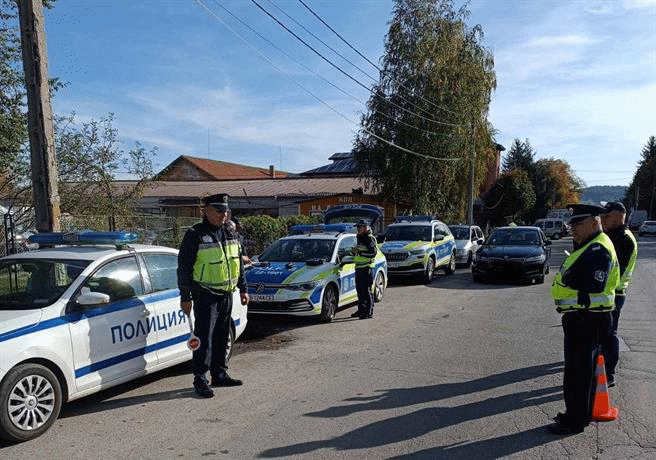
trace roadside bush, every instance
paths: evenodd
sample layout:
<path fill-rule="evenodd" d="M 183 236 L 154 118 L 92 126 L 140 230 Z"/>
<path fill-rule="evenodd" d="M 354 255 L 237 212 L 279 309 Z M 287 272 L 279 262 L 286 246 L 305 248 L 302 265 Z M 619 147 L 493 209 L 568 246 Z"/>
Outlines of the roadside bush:
<path fill-rule="evenodd" d="M 267 247 L 278 239 L 289 234 L 288 230 L 292 225 L 303 224 L 313 224 L 322 222 L 322 218 L 318 216 L 290 216 L 275 218 L 266 215 L 252 216 L 240 218 L 247 254 L 252 255 L 261 254 Z"/>

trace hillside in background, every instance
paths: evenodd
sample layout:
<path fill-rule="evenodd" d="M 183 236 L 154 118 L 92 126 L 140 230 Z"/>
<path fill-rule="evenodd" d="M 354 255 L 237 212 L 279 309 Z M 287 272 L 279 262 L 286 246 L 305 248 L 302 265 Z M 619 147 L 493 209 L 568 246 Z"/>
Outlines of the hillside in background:
<path fill-rule="evenodd" d="M 581 202 L 596 202 L 621 201 L 624 197 L 628 188 L 627 186 L 593 186 L 584 188 L 581 194 Z"/>

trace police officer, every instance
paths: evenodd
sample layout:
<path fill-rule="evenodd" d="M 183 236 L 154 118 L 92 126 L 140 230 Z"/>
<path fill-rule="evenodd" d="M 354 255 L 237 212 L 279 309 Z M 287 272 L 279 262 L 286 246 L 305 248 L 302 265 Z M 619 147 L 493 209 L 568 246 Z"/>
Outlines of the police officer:
<path fill-rule="evenodd" d="M 566 258 L 554 279 L 551 291 L 558 312 L 563 314 L 562 321 L 564 336 L 564 366 L 563 389 L 566 411 L 557 415 L 555 424 L 548 427 L 549 431 L 555 434 L 565 434 L 580 433 L 590 423 L 595 386 L 594 378 L 595 360 L 600 343 L 609 334 L 611 323 L 611 312 L 614 308 L 615 290 L 620 282 L 619 267 L 613 245 L 609 237 L 602 232 L 600 214 L 604 208 L 590 205 L 569 205 L 572 214 L 569 221 L 574 242 L 574 252 Z"/>
<path fill-rule="evenodd" d="M 248 302 L 247 286 L 241 256 L 241 249 L 236 233 L 225 224 L 228 211 L 228 194 L 217 194 L 203 198 L 203 221 L 190 228 L 185 234 L 181 243 L 178 259 L 178 282 L 181 298 L 181 308 L 188 316 L 193 308 L 195 318 L 194 333 L 200 340 L 200 347 L 193 352 L 192 359 L 193 384 L 196 393 L 201 397 L 210 398 L 215 394 L 208 384 L 206 373 L 209 369 L 212 386 L 233 386 L 242 385 L 241 381 L 230 377 L 227 373 L 226 354 L 231 325 L 232 293 L 238 288 L 241 295 L 241 303 L 245 306 Z"/>
<path fill-rule="evenodd" d="M 354 255 L 356 292 L 358 297 L 358 311 L 352 314 L 351 317 L 358 317 L 361 319 L 372 318 L 373 314 L 374 302 L 373 296 L 371 290 L 373 282 L 372 274 L 372 270 L 377 251 L 376 240 L 368 226 L 364 220 L 360 220 L 356 225 L 357 231 L 357 245 L 353 247 L 352 251 Z"/>
<path fill-rule="evenodd" d="M 618 259 L 620 271 L 620 284 L 615 292 L 615 308 L 611 314 L 613 321 L 609 337 L 602 344 L 602 353 L 605 359 L 605 365 L 608 382 L 608 387 L 615 386 L 615 370 L 619 356 L 619 340 L 617 332 L 620 313 L 625 301 L 626 291 L 634 271 L 637 257 L 637 243 L 633 234 L 625 225 L 626 213 L 626 207 L 620 202 L 610 202 L 605 205 L 601 217 L 604 230 L 613 243 Z"/>

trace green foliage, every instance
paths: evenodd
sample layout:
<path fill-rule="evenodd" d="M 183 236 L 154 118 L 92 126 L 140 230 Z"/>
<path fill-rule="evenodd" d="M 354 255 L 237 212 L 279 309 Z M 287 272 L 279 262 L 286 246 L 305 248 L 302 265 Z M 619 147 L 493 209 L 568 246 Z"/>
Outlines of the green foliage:
<path fill-rule="evenodd" d="M 624 203 L 631 208 L 642 210 L 648 210 L 648 215 L 652 216 L 656 215 L 656 204 L 654 198 L 656 191 L 656 137 L 651 135 L 641 152 L 641 159 L 638 164 L 638 168 L 628 189 L 624 198 Z"/>
<path fill-rule="evenodd" d="M 533 184 L 527 172 L 523 170 L 514 170 L 503 174 L 492 188 L 485 198 L 486 207 L 492 211 L 490 218 L 494 225 L 505 225 L 511 221 L 527 223 L 532 220 L 532 212 L 536 201 L 536 197 Z"/>
<path fill-rule="evenodd" d="M 127 154 L 118 147 L 118 132 L 113 126 L 113 113 L 104 118 L 84 123 L 79 129 L 75 126 L 74 115 L 57 119 L 56 132 L 56 146 L 59 175 L 59 189 L 62 212 L 78 215 L 102 215 L 115 216 L 131 214 L 134 206 L 145 190 L 153 173 L 152 159 L 156 154 L 156 147 L 147 152 L 138 142 Z M 124 170 L 137 179 L 128 183 L 116 183 L 116 175 Z"/>
<path fill-rule="evenodd" d="M 502 172 L 509 172 L 516 169 L 527 171 L 530 175 L 534 174 L 535 166 L 534 159 L 535 153 L 528 139 L 523 142 L 516 138 L 513 142 L 508 154 L 504 158 L 502 164 Z"/>
<path fill-rule="evenodd" d="M 322 218 L 317 216 L 291 216 L 275 218 L 266 215 L 252 216 L 240 218 L 243 233 L 247 241 L 247 250 L 250 255 L 259 254 L 267 247 L 278 239 L 289 234 L 288 230 L 292 225 L 303 224 L 314 224 L 322 222 Z"/>
<path fill-rule="evenodd" d="M 465 6 L 456 11 L 452 0 L 396 0 L 386 41 L 380 80 L 374 87 L 367 107 L 369 112 L 362 117 L 360 130 L 354 142 L 353 154 L 365 179 L 386 199 L 410 203 L 416 213 L 464 216 L 470 165 L 475 160 L 476 172 L 475 189 L 482 181 L 485 170 L 494 153 L 493 130 L 487 119 L 491 93 L 497 86 L 492 54 L 481 45 L 483 34 L 480 26 L 468 27 L 466 23 L 469 13 Z"/>

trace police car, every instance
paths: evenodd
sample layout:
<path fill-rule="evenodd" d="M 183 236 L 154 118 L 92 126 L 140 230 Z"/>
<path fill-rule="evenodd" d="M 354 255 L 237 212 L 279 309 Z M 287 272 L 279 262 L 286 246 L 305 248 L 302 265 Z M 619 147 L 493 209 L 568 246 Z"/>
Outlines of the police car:
<path fill-rule="evenodd" d="M 389 225 L 383 237 L 384 241 L 380 248 L 388 261 L 388 269 L 390 276 L 400 275 L 417 277 L 424 282 L 429 283 L 433 280 L 435 270 L 443 268 L 446 274 L 453 274 L 456 266 L 456 247 L 454 238 L 446 224 L 429 216 L 402 216 L 396 218 L 395 223 Z"/>
<path fill-rule="evenodd" d="M 329 322 L 334 318 L 337 308 L 356 302 L 355 271 L 351 250 L 356 244 L 355 226 L 351 224 L 322 224 L 315 226 L 295 226 L 290 230 L 301 233 L 281 238 L 264 251 L 246 271 L 250 299 L 249 313 L 287 314 L 305 316 L 319 316 L 322 321 Z M 374 301 L 378 302 L 382 300 L 387 283 L 387 263 L 382 253 L 378 251 L 372 272 Z"/>
<path fill-rule="evenodd" d="M 190 336 L 188 319 L 181 309 L 177 280 L 177 250 L 163 247 L 133 244 L 138 239 L 136 234 L 120 232 L 86 232 L 79 234 L 36 234 L 30 238 L 43 248 L 0 259 L 0 436 L 11 441 L 25 441 L 43 434 L 56 420 L 63 402 L 70 401 L 190 359 L 191 353 L 186 344 Z M 228 357 L 231 353 L 233 341 L 246 329 L 246 309 L 235 292 Z"/>

